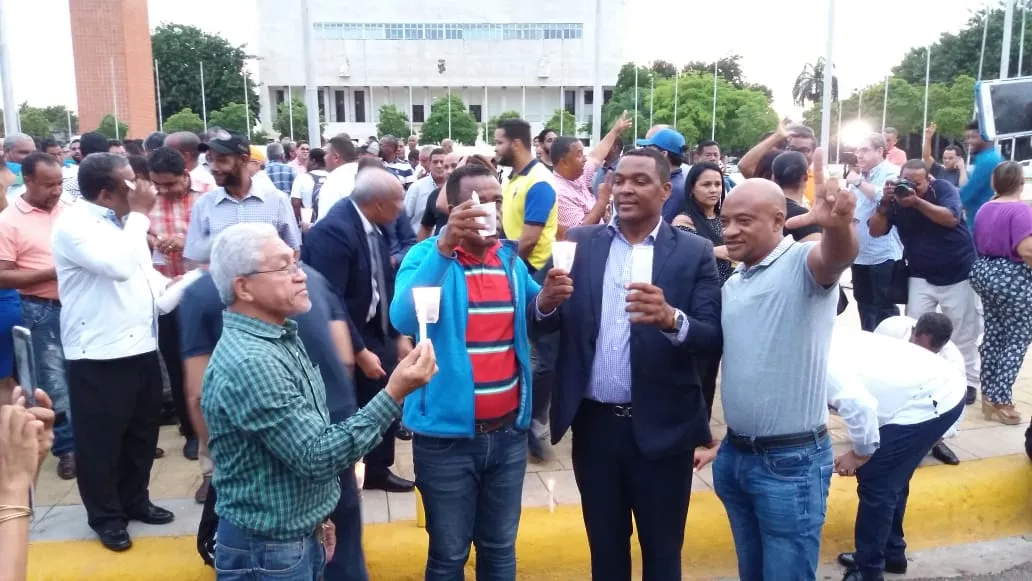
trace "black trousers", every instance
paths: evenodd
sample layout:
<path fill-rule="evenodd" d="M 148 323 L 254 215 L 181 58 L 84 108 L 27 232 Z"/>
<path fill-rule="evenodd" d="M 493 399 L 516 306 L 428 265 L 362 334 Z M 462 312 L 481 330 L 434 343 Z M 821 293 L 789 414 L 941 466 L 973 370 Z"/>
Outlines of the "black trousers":
<path fill-rule="evenodd" d="M 364 406 L 386 386 L 387 379 L 397 365 L 397 350 L 394 337 L 383 337 L 378 314 L 368 322 L 363 330 L 363 340 L 366 344 L 366 348 L 380 356 L 382 366 L 387 375 L 382 379 L 373 379 L 366 376 L 360 368 L 356 368 L 355 378 L 357 402 L 360 407 Z M 384 434 L 382 441 L 364 457 L 367 479 L 370 475 L 374 478 L 384 475 L 395 461 L 395 441 L 399 423 L 395 421 Z"/>
<path fill-rule="evenodd" d="M 633 515 L 643 559 L 643 581 L 676 581 L 681 579 L 681 556 L 692 481 L 693 452 L 680 453 L 657 459 L 646 458 L 637 445 L 631 418 L 615 416 L 612 406 L 584 400 L 573 423 L 572 458 L 575 477 L 581 495 L 583 515 L 589 543 L 593 581 L 630 581 L 632 572 L 630 541 Z"/>
<path fill-rule="evenodd" d="M 177 418 L 180 425 L 180 433 L 188 439 L 196 439 L 196 433 L 189 416 L 185 398 L 185 391 L 184 375 L 180 345 L 178 314 L 174 311 L 159 317 L 159 351 L 165 365 L 169 380 L 171 394 Z"/>
<path fill-rule="evenodd" d="M 361 504 L 353 468 L 340 474 L 341 490 L 341 497 L 330 518 L 335 525 L 337 542 L 334 558 L 326 566 L 323 576 L 324 581 L 368 581 L 368 574 L 362 544 L 362 527 Z"/>
<path fill-rule="evenodd" d="M 718 352 L 705 355 L 698 359 L 701 375 L 701 383 L 703 394 L 707 408 L 707 418 L 711 418 L 717 384 L 717 380 L 720 368 L 721 358 L 721 354 Z"/>
<path fill-rule="evenodd" d="M 77 447 L 77 485 L 92 529 L 98 530 L 127 524 L 129 514 L 145 509 L 150 501 L 148 487 L 157 442 L 162 391 L 162 378 L 157 352 L 153 352 L 135 356 L 109 360 L 68 360 L 71 410 L 77 421 L 73 424 Z"/>

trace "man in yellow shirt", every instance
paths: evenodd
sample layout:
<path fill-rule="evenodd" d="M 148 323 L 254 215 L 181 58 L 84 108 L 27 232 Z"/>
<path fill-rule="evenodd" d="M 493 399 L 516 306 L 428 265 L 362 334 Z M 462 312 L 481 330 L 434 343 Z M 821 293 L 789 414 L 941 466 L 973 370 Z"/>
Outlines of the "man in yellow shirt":
<path fill-rule="evenodd" d="M 557 199 L 552 173 L 532 154 L 530 126 L 525 120 L 511 119 L 500 123 L 495 132 L 495 151 L 501 165 L 512 167 L 510 177 L 503 187 L 502 216 L 502 227 L 507 238 L 518 241 L 518 253 L 533 272 L 543 267 L 550 256 L 558 228 Z"/>

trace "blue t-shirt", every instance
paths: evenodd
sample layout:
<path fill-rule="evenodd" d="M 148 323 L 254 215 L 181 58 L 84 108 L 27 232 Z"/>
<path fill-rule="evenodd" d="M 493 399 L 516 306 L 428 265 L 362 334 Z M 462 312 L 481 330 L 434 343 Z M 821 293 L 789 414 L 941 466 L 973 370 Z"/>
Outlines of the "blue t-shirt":
<path fill-rule="evenodd" d="M 994 193 L 991 182 L 991 177 L 994 170 L 1004 159 L 992 144 L 988 149 L 980 152 L 971 160 L 975 167 L 970 173 L 968 181 L 960 190 L 960 196 L 965 213 L 965 217 L 969 228 L 973 228 L 975 216 L 980 208 L 993 197 Z"/>
<path fill-rule="evenodd" d="M 892 205 L 888 215 L 890 226 L 895 226 L 903 246 L 903 254 L 908 262 L 911 277 L 926 279 L 929 284 L 940 286 L 955 284 L 968 279 L 971 268 L 977 258 L 972 235 L 962 216 L 962 207 L 959 193 L 955 187 L 946 180 L 932 180 L 926 199 L 930 203 L 949 209 L 959 220 L 956 226 L 947 228 L 933 222 L 914 208 L 905 208 L 896 204 Z"/>
<path fill-rule="evenodd" d="M 318 366 L 326 388 L 327 405 L 332 423 L 341 422 L 356 411 L 355 387 L 351 378 L 339 357 L 329 329 L 329 321 L 346 321 L 345 311 L 321 274 L 305 265 L 304 269 L 308 277 L 307 284 L 312 308 L 306 313 L 292 317 L 298 324 L 298 334 L 312 362 Z M 225 308 L 210 275 L 208 272 L 185 290 L 178 309 L 182 358 L 211 354 L 221 335 L 222 327 L 222 314 Z"/>

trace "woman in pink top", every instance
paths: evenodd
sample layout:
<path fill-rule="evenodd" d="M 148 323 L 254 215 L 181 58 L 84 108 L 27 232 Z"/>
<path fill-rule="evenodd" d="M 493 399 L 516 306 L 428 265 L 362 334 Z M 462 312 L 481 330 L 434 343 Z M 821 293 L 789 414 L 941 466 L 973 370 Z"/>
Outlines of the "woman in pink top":
<path fill-rule="evenodd" d="M 1020 199 L 1024 184 L 1023 168 L 1015 162 L 1003 162 L 992 173 L 992 183 L 996 196 L 980 209 L 974 221 L 974 239 L 979 258 L 973 266 L 970 280 L 972 286 L 983 302 L 984 312 L 984 338 L 980 350 L 982 360 L 981 379 L 983 393 L 982 408 L 985 418 L 1010 425 L 1021 423 L 1021 419 L 1012 402 L 1012 389 L 1032 338 L 1032 208 Z"/>

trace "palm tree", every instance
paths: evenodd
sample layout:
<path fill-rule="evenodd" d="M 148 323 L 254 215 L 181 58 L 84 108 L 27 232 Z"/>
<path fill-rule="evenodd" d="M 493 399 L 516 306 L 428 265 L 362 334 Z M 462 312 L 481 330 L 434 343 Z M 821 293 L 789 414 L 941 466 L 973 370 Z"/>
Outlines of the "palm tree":
<path fill-rule="evenodd" d="M 821 56 L 815 64 L 806 64 L 794 83 L 792 92 L 794 103 L 805 108 L 807 102 L 815 104 L 821 101 L 823 97 L 824 81 L 825 59 Z M 838 101 L 838 79 L 833 74 L 832 81 L 832 97 L 833 101 Z"/>

